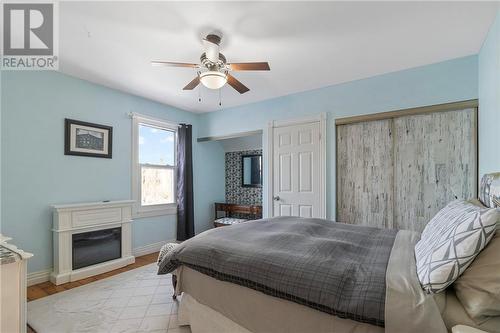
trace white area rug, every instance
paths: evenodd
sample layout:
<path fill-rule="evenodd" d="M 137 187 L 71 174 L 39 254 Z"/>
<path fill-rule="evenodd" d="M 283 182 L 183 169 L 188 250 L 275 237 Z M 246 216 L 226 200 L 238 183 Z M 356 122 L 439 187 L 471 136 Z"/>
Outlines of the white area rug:
<path fill-rule="evenodd" d="M 158 332 L 179 333 L 190 332 L 189 327 L 178 327 L 177 322 L 177 314 L 178 302 L 172 299 L 173 289 L 171 282 L 171 275 L 156 275 L 157 267 L 155 263 L 79 287 L 36 300 L 28 303 L 28 324 L 38 333 L 67 333 L 71 332 L 106 333 Z"/>

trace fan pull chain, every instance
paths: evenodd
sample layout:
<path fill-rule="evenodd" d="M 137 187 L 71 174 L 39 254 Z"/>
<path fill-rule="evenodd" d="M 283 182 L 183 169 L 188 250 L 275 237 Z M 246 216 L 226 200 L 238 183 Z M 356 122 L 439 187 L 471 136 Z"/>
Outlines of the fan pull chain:
<path fill-rule="evenodd" d="M 221 99 L 221 94 L 222 88 L 219 88 L 219 106 L 222 106 Z"/>
<path fill-rule="evenodd" d="M 201 102 L 202 101 L 201 94 L 201 84 L 198 88 L 198 101 Z"/>

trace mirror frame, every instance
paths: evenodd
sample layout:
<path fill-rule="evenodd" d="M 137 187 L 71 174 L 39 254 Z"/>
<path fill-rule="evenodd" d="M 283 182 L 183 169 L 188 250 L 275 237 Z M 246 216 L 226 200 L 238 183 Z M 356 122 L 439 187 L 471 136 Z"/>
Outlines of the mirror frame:
<path fill-rule="evenodd" d="M 241 186 L 244 187 L 251 187 L 253 188 L 258 187 L 262 187 L 263 177 L 263 171 L 261 168 L 260 184 L 244 184 L 244 158 L 253 157 L 260 157 L 262 164 L 262 154 L 246 154 L 241 156 Z"/>

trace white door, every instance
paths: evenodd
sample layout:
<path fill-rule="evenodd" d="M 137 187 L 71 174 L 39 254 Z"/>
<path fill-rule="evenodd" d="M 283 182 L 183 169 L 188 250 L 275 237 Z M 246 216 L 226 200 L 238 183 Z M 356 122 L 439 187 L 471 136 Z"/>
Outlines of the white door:
<path fill-rule="evenodd" d="M 321 200 L 322 196 L 320 186 L 321 176 L 320 139 L 320 122 L 308 123 L 274 128 L 273 143 L 273 216 L 323 217 Z"/>

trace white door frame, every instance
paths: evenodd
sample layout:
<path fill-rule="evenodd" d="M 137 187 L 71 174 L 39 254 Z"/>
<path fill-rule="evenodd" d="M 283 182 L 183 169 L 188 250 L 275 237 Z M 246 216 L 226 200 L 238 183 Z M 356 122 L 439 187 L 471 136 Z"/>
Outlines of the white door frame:
<path fill-rule="evenodd" d="M 285 120 L 273 120 L 268 122 L 267 135 L 267 152 L 266 156 L 267 164 L 267 201 L 266 199 L 267 207 L 267 217 L 272 217 L 274 208 L 273 195 L 274 197 L 274 169 L 273 165 L 274 161 L 274 128 L 295 125 L 319 122 L 320 126 L 320 181 L 319 179 L 320 187 L 319 189 L 320 193 L 320 217 L 326 219 L 326 147 L 327 135 L 326 131 L 327 115 L 326 113 L 321 113 L 314 116 Z"/>

